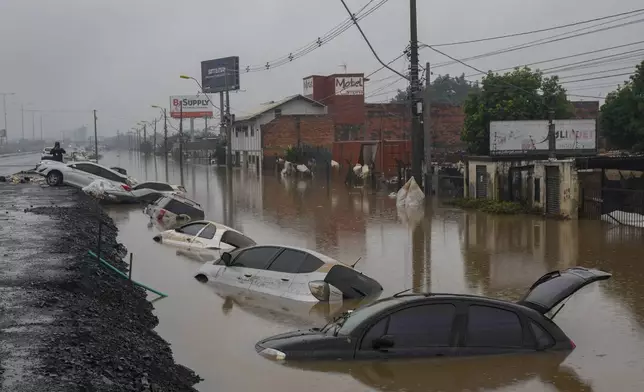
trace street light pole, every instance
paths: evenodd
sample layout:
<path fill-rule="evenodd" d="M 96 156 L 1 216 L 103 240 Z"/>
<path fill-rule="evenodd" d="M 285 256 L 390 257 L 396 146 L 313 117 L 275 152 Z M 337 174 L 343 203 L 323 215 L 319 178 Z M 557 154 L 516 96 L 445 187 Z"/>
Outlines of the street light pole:
<path fill-rule="evenodd" d="M 180 112 L 179 135 L 179 159 L 180 177 L 181 185 L 184 185 L 183 176 L 184 176 L 183 169 L 183 108 L 182 101 L 180 101 Z"/>
<path fill-rule="evenodd" d="M 25 138 L 24 123 L 24 104 L 21 104 L 21 115 L 22 123 L 21 121 L 22 135 L 22 140 L 26 139 Z"/>
<path fill-rule="evenodd" d="M 32 140 L 36 140 L 35 135 L 35 111 L 32 110 L 31 112 L 32 114 Z"/>
<path fill-rule="evenodd" d="M 98 163 L 99 159 L 98 150 L 98 146 L 97 127 L 97 111 L 95 110 L 93 110 L 94 124 L 94 129 L 95 149 L 95 155 L 96 163 Z"/>
<path fill-rule="evenodd" d="M 8 127 L 7 116 L 6 99 L 7 95 L 13 95 L 16 93 L 0 93 L 3 97 L 3 106 L 4 120 L 5 138 L 8 139 Z"/>

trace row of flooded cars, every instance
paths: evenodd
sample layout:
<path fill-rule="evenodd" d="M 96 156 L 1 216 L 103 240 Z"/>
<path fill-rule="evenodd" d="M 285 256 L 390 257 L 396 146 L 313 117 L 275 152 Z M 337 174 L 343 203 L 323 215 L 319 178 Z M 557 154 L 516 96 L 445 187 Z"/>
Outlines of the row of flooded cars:
<path fill-rule="evenodd" d="M 553 321 L 567 299 L 582 288 L 594 282 L 609 279 L 611 274 L 595 269 L 575 267 L 546 274 L 535 281 L 521 300 L 514 302 L 479 296 L 444 293 L 413 293 L 407 290 L 379 300 L 383 289 L 377 281 L 357 271 L 354 267 L 312 250 L 282 245 L 258 244 L 244 233 L 216 222 L 205 220 L 204 210 L 198 203 L 187 198 L 185 188 L 175 185 L 153 182 L 139 184 L 121 169 L 105 167 L 92 162 L 41 162 L 35 170 L 52 186 L 66 184 L 80 188 L 91 194 L 92 189 L 100 187 L 103 200 L 110 202 L 139 202 L 146 205 L 144 212 L 163 230 L 152 238 L 155 242 L 178 249 L 176 252 L 204 263 L 195 273 L 196 280 L 221 288 L 224 293 L 256 293 L 262 298 L 261 306 L 270 310 L 282 299 L 292 303 L 334 306 L 338 309 L 346 309 L 345 304 L 358 309 L 344 311 L 321 327 L 295 331 L 266 338 L 256 344 L 256 351 L 263 356 L 276 360 L 329 360 L 380 359 L 411 357 L 444 357 L 573 350 L 576 345 Z"/>

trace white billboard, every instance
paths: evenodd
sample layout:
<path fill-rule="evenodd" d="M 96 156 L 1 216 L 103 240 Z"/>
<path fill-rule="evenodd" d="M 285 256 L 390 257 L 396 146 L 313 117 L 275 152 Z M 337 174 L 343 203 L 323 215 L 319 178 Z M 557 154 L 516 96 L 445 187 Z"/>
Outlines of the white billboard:
<path fill-rule="evenodd" d="M 183 95 L 179 96 L 170 96 L 170 116 L 173 118 L 196 118 L 213 117 L 213 112 L 212 107 L 208 99 L 205 95 Z"/>
<path fill-rule="evenodd" d="M 346 76 L 348 77 L 335 77 L 335 95 L 364 95 L 364 77 Z"/>
<path fill-rule="evenodd" d="M 533 121 L 494 121 L 490 123 L 490 151 L 491 155 L 530 151 L 537 152 L 548 151 L 548 120 L 535 120 Z M 590 119 L 588 120 L 554 120 L 556 140 L 556 150 L 579 151 L 596 151 L 596 120 Z"/>
<path fill-rule="evenodd" d="M 309 77 L 304 79 L 303 80 L 303 96 L 305 96 L 311 98 L 313 95 L 313 77 Z"/>

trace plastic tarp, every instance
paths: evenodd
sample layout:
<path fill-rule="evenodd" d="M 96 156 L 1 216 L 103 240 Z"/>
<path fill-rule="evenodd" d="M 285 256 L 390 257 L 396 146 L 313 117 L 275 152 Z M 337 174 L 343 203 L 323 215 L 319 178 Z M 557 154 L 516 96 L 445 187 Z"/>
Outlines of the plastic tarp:
<path fill-rule="evenodd" d="M 107 192 L 112 191 L 118 191 L 119 189 L 111 182 L 107 180 L 99 179 L 94 181 L 88 185 L 82 188 L 83 192 L 97 199 L 104 200 L 113 200 L 117 198 L 113 195 L 111 195 Z"/>
<path fill-rule="evenodd" d="M 396 198 L 397 198 L 397 207 L 413 207 L 421 205 L 424 201 L 425 197 L 424 192 L 420 188 L 413 177 L 398 191 Z"/>

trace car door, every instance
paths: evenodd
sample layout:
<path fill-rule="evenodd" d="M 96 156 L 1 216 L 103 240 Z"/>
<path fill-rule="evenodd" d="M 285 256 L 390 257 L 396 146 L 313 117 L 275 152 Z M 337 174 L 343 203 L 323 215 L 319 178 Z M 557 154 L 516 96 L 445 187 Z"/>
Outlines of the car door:
<path fill-rule="evenodd" d="M 535 343 L 527 329 L 523 328 L 524 323 L 520 314 L 511 310 L 486 304 L 470 304 L 467 309 L 467 313 L 462 342 L 460 344 L 459 351 L 460 355 L 472 356 L 479 355 L 531 352 L 536 351 Z"/>
<path fill-rule="evenodd" d="M 280 247 L 268 246 L 259 246 L 241 250 L 237 256 L 231 261 L 231 265 L 226 267 L 216 278 L 215 280 L 228 285 L 238 287 L 245 289 L 250 289 L 253 279 L 258 272 L 266 268 L 281 249 Z"/>
<path fill-rule="evenodd" d="M 190 223 L 177 228 L 171 231 L 163 238 L 163 242 L 169 245 L 185 249 L 189 249 L 196 236 L 206 227 L 207 223 L 203 222 L 193 222 L 195 223 Z"/>
<path fill-rule="evenodd" d="M 290 287 L 302 263 L 308 254 L 298 250 L 290 249 L 286 248 L 280 252 L 266 269 L 258 271 L 251 285 L 251 290 L 264 293 L 270 294 L 275 296 L 288 297 Z"/>
<path fill-rule="evenodd" d="M 67 172 L 64 176 L 64 181 L 69 184 L 80 188 L 84 187 L 88 185 L 100 177 L 95 174 L 95 170 L 94 166 L 86 163 L 79 163 L 68 166 L 72 169 Z"/>
<path fill-rule="evenodd" d="M 432 303 L 416 305 L 397 310 L 377 320 L 369 326 L 363 336 L 356 352 L 356 359 L 401 358 L 451 356 L 455 354 L 454 342 L 457 308 L 453 303 Z M 391 344 L 383 344 L 386 340 Z"/>
<path fill-rule="evenodd" d="M 211 223 L 208 223 L 192 240 L 189 247 L 190 250 L 202 250 L 207 248 L 211 246 L 217 230 L 216 226 Z"/>

